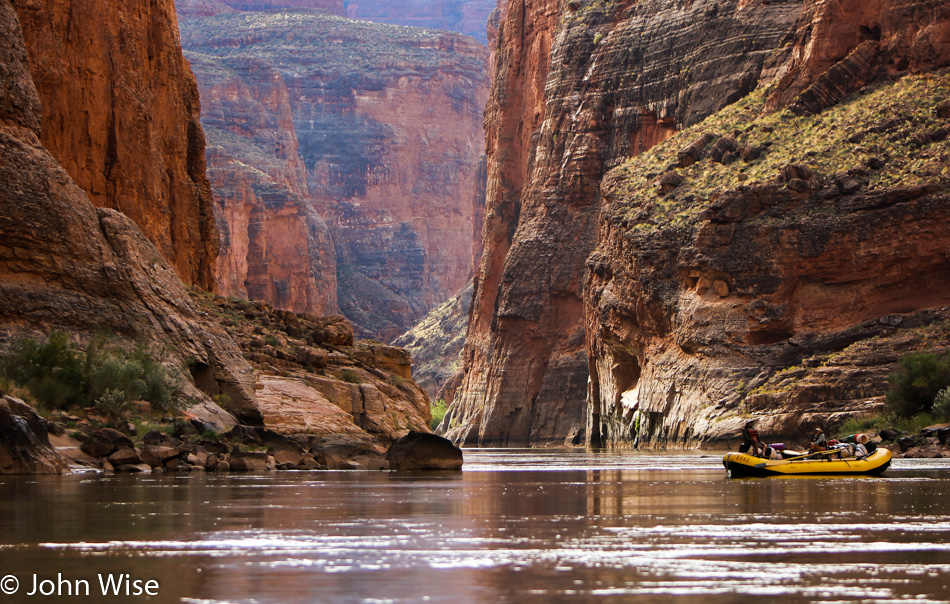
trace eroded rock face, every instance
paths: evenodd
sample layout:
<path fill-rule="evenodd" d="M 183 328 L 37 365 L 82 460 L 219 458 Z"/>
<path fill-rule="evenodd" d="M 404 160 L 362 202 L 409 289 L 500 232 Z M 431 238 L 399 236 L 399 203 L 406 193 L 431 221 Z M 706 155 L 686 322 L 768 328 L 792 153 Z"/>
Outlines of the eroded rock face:
<path fill-rule="evenodd" d="M 174 2 L 170 0 L 141 3 L 105 2 L 98 0 L 18 0 L 12 3 L 18 14 L 29 55 L 29 64 L 42 106 L 41 142 L 97 207 L 116 209 L 130 217 L 186 282 L 208 289 L 214 288 L 214 262 L 218 246 L 210 188 L 205 174 L 204 139 L 199 121 L 200 104 L 194 79 L 180 49 Z"/>
<path fill-rule="evenodd" d="M 779 82 L 768 104 L 769 110 L 790 105 L 795 110 L 813 113 L 842 99 L 845 95 L 858 89 L 882 73 L 893 75 L 922 72 L 950 63 L 950 4 L 936 0 L 843 0 L 835 2 L 805 1 L 803 13 L 797 27 L 794 50 L 785 75 Z M 803 92 L 808 94 L 796 104 L 794 99 Z"/>
<path fill-rule="evenodd" d="M 395 346 L 403 347 L 412 356 L 413 364 L 412 374 L 417 383 L 425 389 L 433 401 L 442 400 L 449 406 L 454 400 L 458 382 L 461 378 L 461 354 L 464 346 L 466 330 L 473 288 L 469 285 L 453 298 L 434 309 L 421 321 L 410 330 L 394 341 Z"/>
<path fill-rule="evenodd" d="M 212 185 L 222 245 L 216 264 L 218 287 L 222 295 L 267 301 L 282 309 L 321 314 L 337 313 L 336 256 L 330 231 L 311 203 L 306 182 L 306 169 L 300 155 L 287 88 L 280 73 L 265 61 L 243 57 L 214 60 L 200 54 L 186 53 L 198 78 L 204 103 L 202 121 L 210 144 L 207 151 L 208 172 Z"/>
<path fill-rule="evenodd" d="M 209 111 L 208 132 L 213 145 L 212 178 L 224 188 L 218 191 L 228 235 L 220 280 L 240 286 L 245 258 L 255 257 L 250 228 L 264 223 L 287 235 L 285 249 L 268 249 L 259 272 L 247 261 L 247 275 L 259 274 L 261 282 L 278 277 L 279 267 L 297 266 L 306 244 L 300 236 L 308 232 L 312 251 L 327 239 L 315 224 L 292 232 L 291 223 L 307 217 L 304 206 L 317 211 L 329 227 L 336 249 L 338 306 L 363 332 L 389 342 L 427 312 L 462 288 L 470 276 L 477 197 L 473 200 L 479 158 L 482 153 L 481 109 L 487 90 L 486 49 L 465 37 L 348 20 L 300 10 L 280 13 L 248 13 L 182 21 L 182 40 L 195 62 Z M 331 258 L 325 254 L 309 262 L 311 275 L 325 275 L 309 289 L 322 291 L 331 284 L 324 270 Z M 256 179 L 233 170 L 232 158 L 266 174 Z M 264 206 L 258 222 L 232 206 Z M 248 194 L 249 188 L 286 187 L 286 192 Z M 227 251 L 228 246 L 246 246 L 249 253 Z M 231 149 L 252 142 L 245 152 Z M 289 125 L 286 120 L 285 101 L 289 102 Z M 279 298 L 264 298 L 284 306 Z"/>
<path fill-rule="evenodd" d="M 950 199 L 948 125 L 939 108 L 950 91 L 950 72 L 944 71 L 882 80 L 813 116 L 763 112 L 769 101 L 762 90 L 607 175 L 601 185 L 606 200 L 600 224 L 600 245 L 590 258 L 585 310 L 591 359 L 590 443 L 614 446 L 678 446 L 734 440 L 746 418 L 756 416 L 760 433 L 770 440 L 800 439 L 813 425 L 835 428 L 850 416 L 883 410 L 888 374 L 896 371 L 899 357 L 914 350 L 941 349 L 949 345 L 950 288 L 940 276 L 950 269 L 946 248 Z M 731 159 L 713 154 L 725 130 L 739 148 L 761 147 L 762 153 Z M 675 161 L 698 142 L 702 147 L 693 164 Z M 663 174 L 677 174 L 678 185 L 672 190 L 662 187 Z"/>
<path fill-rule="evenodd" d="M 353 326 L 340 316 L 320 317 L 276 309 L 264 303 L 195 294 L 194 298 L 209 313 L 227 321 L 232 334 L 256 370 L 258 400 L 268 430 L 299 439 L 306 438 L 377 447 L 386 446 L 409 430 L 426 432 L 431 418 L 428 396 L 411 378 L 411 357 L 406 350 L 369 341 L 353 340 Z"/>
<path fill-rule="evenodd" d="M 232 401 L 228 409 L 246 422 L 261 422 L 255 403 L 251 370 L 234 343 L 220 327 L 200 315 L 192 303 L 177 271 L 129 218 L 113 209 L 97 208 L 40 142 L 40 103 L 27 67 L 26 51 L 16 17 L 8 0 L 0 1 L 0 33 L 2 40 L 3 95 L 0 99 L 0 178 L 5 185 L 0 189 L 0 320 L 3 339 L 58 329 L 83 336 L 106 324 L 121 336 L 140 338 L 165 345 L 171 361 L 183 366 L 189 357 L 195 384 L 187 383 L 185 392 L 201 402 L 191 411 L 218 426 L 232 425 L 236 419 L 213 403 L 209 396 L 224 392 Z"/>
<path fill-rule="evenodd" d="M 343 15 L 345 10 L 344 7 L 344 0 L 223 0 L 223 2 L 235 9 L 243 11 L 258 11 L 294 8 L 314 9 L 328 12 L 337 15 Z"/>
<path fill-rule="evenodd" d="M 186 17 L 201 17 L 212 16 L 220 14 L 234 12 L 232 8 L 226 4 L 221 0 L 176 0 L 176 10 L 179 18 Z"/>
<path fill-rule="evenodd" d="M 460 441 L 485 445 L 546 444 L 584 441 L 588 369 L 583 312 L 584 261 L 595 246 L 597 218 L 601 206 L 600 181 L 607 168 L 672 136 L 681 125 L 693 123 L 746 94 L 777 67 L 801 9 L 801 2 L 693 2 L 683 6 L 653 1 L 633 3 L 551 2 L 509 2 L 496 58 L 493 86 L 486 115 L 489 164 L 483 256 L 479 265 L 464 362 L 466 375 L 454 415 L 459 423 L 448 435 Z"/>

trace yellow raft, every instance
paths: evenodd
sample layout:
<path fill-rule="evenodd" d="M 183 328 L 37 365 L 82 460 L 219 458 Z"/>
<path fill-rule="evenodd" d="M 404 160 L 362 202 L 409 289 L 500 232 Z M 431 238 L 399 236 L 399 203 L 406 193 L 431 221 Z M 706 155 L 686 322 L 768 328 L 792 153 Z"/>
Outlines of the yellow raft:
<path fill-rule="evenodd" d="M 732 477 L 759 476 L 830 475 L 858 475 L 865 474 L 876 475 L 882 473 L 889 467 L 892 455 L 888 449 L 879 448 L 867 456 L 859 459 L 854 457 L 839 459 L 834 457 L 835 451 L 826 451 L 804 457 L 776 460 L 765 459 L 742 453 L 730 452 L 723 457 L 723 464 Z"/>

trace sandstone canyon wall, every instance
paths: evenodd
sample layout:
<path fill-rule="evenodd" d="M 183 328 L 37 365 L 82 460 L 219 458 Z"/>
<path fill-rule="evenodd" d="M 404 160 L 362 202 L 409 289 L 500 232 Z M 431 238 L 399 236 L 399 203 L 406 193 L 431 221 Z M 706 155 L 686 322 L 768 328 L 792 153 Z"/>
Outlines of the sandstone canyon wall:
<path fill-rule="evenodd" d="M 205 174 L 204 139 L 199 121 L 199 99 L 193 76 L 180 50 L 174 1 L 162 0 L 146 3 L 102 2 L 98 0 L 17 0 L 13 4 L 22 25 L 32 76 L 42 103 L 42 142 L 97 207 L 116 209 L 131 217 L 165 258 L 173 263 L 186 282 L 210 289 L 214 287 L 214 262 L 218 244 L 210 188 Z"/>
<path fill-rule="evenodd" d="M 454 297 L 428 313 L 426 317 L 392 343 L 396 346 L 402 347 L 411 354 L 413 361 L 413 376 L 417 383 L 426 390 L 433 401 L 443 400 L 448 406 L 452 404 L 461 376 L 461 355 L 465 342 L 466 328 L 473 288 L 470 283 Z"/>
<path fill-rule="evenodd" d="M 82 337 L 105 324 L 123 337 L 138 338 L 168 349 L 169 360 L 183 366 L 186 358 L 191 358 L 192 378 L 202 389 L 187 383 L 185 392 L 197 402 L 191 412 L 222 428 L 235 423 L 235 418 L 248 423 L 260 423 L 250 367 L 224 330 L 201 314 L 191 302 L 178 272 L 127 216 L 111 208 L 97 208 L 42 142 L 39 134 L 45 119 L 37 92 L 27 65 L 27 54 L 18 19 L 9 0 L 1 0 L 0 5 L 0 70 L 2 77 L 0 112 L 0 217 L 0 335 L 2 340 L 59 329 Z M 226 393 L 233 416 L 211 402 L 211 395 Z"/>
<path fill-rule="evenodd" d="M 345 12 L 344 0 L 222 0 L 224 3 L 237 10 L 246 11 L 253 11 L 276 10 L 292 8 L 294 9 L 299 8 L 320 10 L 333 14 L 343 16 Z"/>
<path fill-rule="evenodd" d="M 224 290 L 255 295 L 282 306 L 313 312 L 331 311 L 335 304 L 366 333 L 388 341 L 398 336 L 429 310 L 462 289 L 471 274 L 474 222 L 481 201 L 473 198 L 482 148 L 481 108 L 487 92 L 487 50 L 472 40 L 453 34 L 352 21 L 315 11 L 226 13 L 212 18 L 182 19 L 182 41 L 197 71 L 206 109 L 205 120 L 212 149 L 209 155 L 225 240 L 218 279 Z M 251 285 L 281 278 L 281 271 L 288 276 L 285 299 Z M 334 277 L 328 270 L 336 253 L 336 299 L 331 295 Z M 285 241 L 273 243 L 277 232 Z M 331 236 L 335 248 L 325 247 Z"/>
<path fill-rule="evenodd" d="M 466 375 L 453 412 L 452 437 L 463 442 L 490 445 L 556 444 L 585 441 L 588 357 L 585 338 L 583 291 L 585 260 L 595 246 L 602 174 L 626 157 L 636 155 L 751 91 L 781 63 L 802 6 L 800 1 L 761 2 L 568 2 L 522 0 L 508 3 L 497 53 L 493 83 L 486 115 L 489 164 L 483 254 L 476 281 L 464 361 Z"/>
<path fill-rule="evenodd" d="M 411 379 L 408 353 L 400 349 L 354 340 L 352 325 L 340 317 L 317 317 L 224 297 L 184 285 L 178 271 L 130 218 L 113 208 L 97 208 L 43 144 L 40 135 L 44 119 L 19 21 L 10 0 L 0 0 L 0 195 L 0 350 L 19 337 L 41 337 L 56 329 L 68 334 L 71 344 L 82 349 L 92 334 L 107 327 L 125 344 L 142 343 L 173 373 L 180 368 L 184 378 L 179 395 L 189 402 L 183 416 L 203 420 L 204 426 L 223 431 L 239 422 L 292 435 L 297 443 L 333 443 L 357 450 L 378 450 L 408 430 L 426 431 L 430 418 L 426 394 Z M 275 178 L 268 184 L 277 191 L 277 203 L 287 202 L 280 194 L 296 184 L 285 177 L 292 162 L 273 152 Z M 26 405 L 5 400 L 7 419 L 22 426 L 36 424 L 39 441 L 46 425 L 23 411 Z M 280 89 L 274 87 L 273 94 L 251 98 L 265 109 L 262 120 L 282 120 Z M 90 20 L 94 12 L 75 13 L 76 27 L 83 30 L 110 27 Z M 83 63 L 83 52 L 97 49 L 75 46 L 76 56 L 61 57 L 65 63 Z M 273 138 L 257 140 L 262 147 L 293 143 L 280 137 L 280 128 Z M 193 90 L 193 79 L 169 90 Z M 269 434 L 258 427 L 238 434 Z M 236 102 L 243 103 L 250 97 L 235 93 Z M 19 471 L 41 471 L 35 464 Z M 95 139 L 77 137 L 92 145 Z"/>
<path fill-rule="evenodd" d="M 199 80 L 204 101 L 202 121 L 210 144 L 207 151 L 208 174 L 212 184 L 222 248 L 217 260 L 218 289 L 222 295 L 269 302 L 282 309 L 320 314 L 337 313 L 336 255 L 329 229 L 313 206 L 308 191 L 305 167 L 300 155 L 287 88 L 279 72 L 265 61 L 241 57 L 210 60 L 206 57 L 189 52 L 188 57 Z"/>
<path fill-rule="evenodd" d="M 950 195 L 948 134 L 950 130 L 950 6 L 942 2 L 852 2 L 805 2 L 787 69 L 774 87 L 762 90 L 607 175 L 601 187 L 606 200 L 586 291 L 587 327 L 591 358 L 590 441 L 613 446 L 690 444 L 734 438 L 748 417 L 759 418 L 759 430 L 771 439 L 796 438 L 815 425 L 836 426 L 848 416 L 883 409 L 887 379 L 901 355 L 914 350 L 940 350 L 949 347 L 950 289 L 947 285 Z"/>

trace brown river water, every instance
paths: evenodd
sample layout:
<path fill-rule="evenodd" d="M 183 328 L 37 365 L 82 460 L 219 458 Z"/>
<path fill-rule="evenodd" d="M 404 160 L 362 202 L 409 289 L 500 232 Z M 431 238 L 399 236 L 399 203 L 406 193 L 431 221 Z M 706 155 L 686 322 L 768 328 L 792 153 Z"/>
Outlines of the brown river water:
<path fill-rule="evenodd" d="M 270 604 L 310 603 L 681 602 L 950 602 L 950 460 L 896 460 L 883 477 L 728 479 L 718 453 L 591 452 L 568 450 L 465 450 L 465 471 L 453 473 L 291 472 L 251 475 L 0 477 L 0 602 L 156 602 Z"/>

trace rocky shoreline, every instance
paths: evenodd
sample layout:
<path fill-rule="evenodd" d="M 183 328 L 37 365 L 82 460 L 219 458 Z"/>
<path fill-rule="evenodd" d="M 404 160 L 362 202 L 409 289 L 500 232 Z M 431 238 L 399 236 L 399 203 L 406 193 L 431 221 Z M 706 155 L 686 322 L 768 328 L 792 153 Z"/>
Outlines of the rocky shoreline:
<path fill-rule="evenodd" d="M 177 418 L 169 425 L 172 434 L 155 428 L 139 436 L 131 422 L 125 432 L 109 427 L 97 427 L 88 420 L 63 415 L 49 422 L 22 400 L 9 396 L 0 397 L 0 474 L 66 474 L 85 471 L 104 473 L 260 472 L 295 470 L 461 470 L 462 451 L 445 439 L 431 434 L 409 431 L 387 449 L 375 443 L 361 442 L 343 435 L 282 435 L 266 427 L 238 425 L 222 435 L 208 431 L 201 420 Z M 65 422 L 77 423 L 77 428 L 67 428 Z"/>
<path fill-rule="evenodd" d="M 950 458 L 950 423 L 944 423 L 925 427 L 917 434 L 906 434 L 892 428 L 882 430 L 873 441 L 880 441 L 879 445 L 891 450 L 895 458 Z"/>

